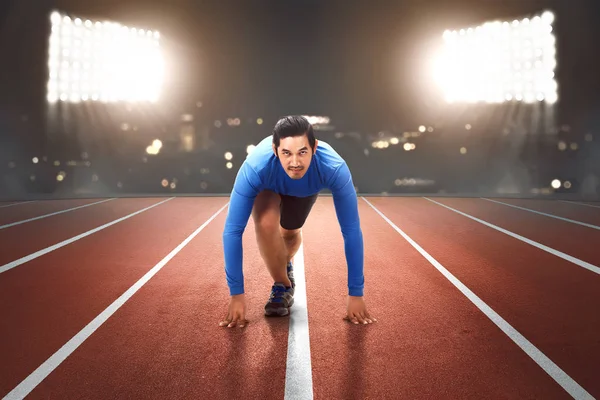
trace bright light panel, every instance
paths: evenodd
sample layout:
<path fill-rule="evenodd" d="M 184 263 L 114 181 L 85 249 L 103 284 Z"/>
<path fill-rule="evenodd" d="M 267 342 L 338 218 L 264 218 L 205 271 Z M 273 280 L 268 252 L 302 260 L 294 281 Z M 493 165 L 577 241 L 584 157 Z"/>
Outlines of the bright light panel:
<path fill-rule="evenodd" d="M 529 103 L 544 101 L 550 104 L 557 102 L 557 83 L 555 79 L 556 57 L 556 41 L 552 25 L 555 15 L 547 11 L 531 19 L 527 18 L 510 22 L 488 22 L 480 26 L 456 31 L 445 31 L 443 35 L 444 45 L 434 67 L 435 80 L 441 87 L 447 102 L 463 102 L 474 103 L 478 102 L 497 103 L 508 101 L 522 101 Z"/>
<path fill-rule="evenodd" d="M 58 101 L 72 102 L 89 101 L 114 102 L 122 101 L 135 102 L 149 101 L 154 102 L 159 99 L 163 80 L 164 64 L 160 48 L 160 32 L 122 26 L 118 23 L 73 19 L 56 11 L 51 13 L 52 30 L 49 40 L 49 51 L 48 55 L 49 77 L 47 91 L 47 100 L 52 103 Z"/>

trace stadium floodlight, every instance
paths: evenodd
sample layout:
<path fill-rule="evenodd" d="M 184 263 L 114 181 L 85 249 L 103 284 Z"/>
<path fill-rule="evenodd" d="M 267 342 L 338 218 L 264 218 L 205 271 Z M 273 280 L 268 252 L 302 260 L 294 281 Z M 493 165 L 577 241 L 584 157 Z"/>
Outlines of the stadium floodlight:
<path fill-rule="evenodd" d="M 486 22 L 482 25 L 453 31 L 446 30 L 443 35 L 444 45 L 434 67 L 435 79 L 441 87 L 448 102 L 461 102 L 474 103 L 478 102 L 497 103 L 512 101 L 531 103 L 542 101 L 552 104 L 558 100 L 557 83 L 555 79 L 556 57 L 556 39 L 553 33 L 554 14 L 548 10 L 540 15 L 519 20 Z"/>
<path fill-rule="evenodd" d="M 163 80 L 164 64 L 160 47 L 160 33 L 156 31 L 132 28 L 113 22 L 90 21 L 72 17 L 53 11 L 50 16 L 52 24 L 48 53 L 49 77 L 47 91 L 47 100 L 52 103 L 58 101 L 72 102 L 91 101 L 111 102 L 126 101 L 130 102 L 145 101 L 155 102 L 159 99 Z"/>

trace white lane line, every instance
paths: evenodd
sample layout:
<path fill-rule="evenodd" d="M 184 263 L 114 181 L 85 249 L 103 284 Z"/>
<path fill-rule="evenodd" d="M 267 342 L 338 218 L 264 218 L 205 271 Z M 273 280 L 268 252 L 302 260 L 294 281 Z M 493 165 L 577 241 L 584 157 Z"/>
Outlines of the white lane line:
<path fill-rule="evenodd" d="M 2 399 L 7 400 L 22 399 L 26 396 L 34 389 L 68 357 L 123 305 L 127 301 L 158 272 L 176 255 L 224 209 L 229 204 L 227 203 L 175 248 L 132 286 L 65 344 L 34 371 Z"/>
<path fill-rule="evenodd" d="M 534 213 L 564 221 L 580 225 L 594 229 L 600 230 L 600 226 L 590 224 L 554 215 L 523 207 L 518 206 L 511 204 L 499 201 L 486 198 L 480 198 L 487 201 L 493 202 L 511 207 Z"/>
<path fill-rule="evenodd" d="M 594 205 L 578 202 L 573 201 L 559 200 L 559 201 L 567 203 L 579 205 L 596 208 L 600 208 L 600 206 L 598 205 Z"/>
<path fill-rule="evenodd" d="M 539 243 L 517 234 L 492 224 L 460 211 L 431 199 L 424 197 L 426 199 L 432 202 L 455 212 L 480 223 L 505 234 L 529 244 L 542 250 L 568 261 L 597 274 L 600 274 L 600 267 L 594 265 L 582 260 L 557 250 Z"/>
<path fill-rule="evenodd" d="M 58 249 L 85 237 L 125 220 L 159 205 L 174 198 L 172 197 L 155 204 L 103 225 L 58 243 L 8 263 L 4 265 L 0 266 L 0 274 L 20 265 Z"/>
<path fill-rule="evenodd" d="M 521 334 L 467 287 L 436 260 L 366 199 L 361 197 L 368 204 L 425 258 L 474 304 L 482 312 L 497 326 L 518 346 L 531 358 L 566 391 L 575 399 L 594 399 L 589 393 L 542 352 L 538 349 Z"/>
<path fill-rule="evenodd" d="M 296 284 L 294 299 L 294 305 L 291 310 L 290 317 L 286 371 L 285 391 L 284 400 L 313 400 L 313 394 L 312 369 L 311 363 L 309 329 L 308 320 L 307 301 L 305 281 L 303 244 L 301 244 L 294 258 L 294 273 Z"/>
<path fill-rule="evenodd" d="M 20 221 L 15 222 L 0 226 L 0 229 L 3 229 L 29 222 L 41 219 L 60 214 L 87 207 L 97 204 L 103 203 L 108 201 L 115 200 L 115 198 L 108 199 L 99 201 L 93 203 L 87 204 L 56 212 L 43 215 Z"/>
<path fill-rule="evenodd" d="M 0 206 L 0 208 L 4 208 L 14 206 L 30 203 L 35 202 L 35 200 L 31 200 L 33 201 L 27 201 L 14 203 L 6 205 L 4 205 Z"/>

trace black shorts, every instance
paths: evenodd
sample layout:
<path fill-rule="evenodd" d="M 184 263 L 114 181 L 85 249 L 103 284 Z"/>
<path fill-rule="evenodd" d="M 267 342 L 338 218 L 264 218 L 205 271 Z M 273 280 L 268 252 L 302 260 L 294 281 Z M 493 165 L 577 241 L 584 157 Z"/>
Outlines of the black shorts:
<path fill-rule="evenodd" d="M 300 229 L 304 224 L 318 196 L 318 193 L 311 196 L 305 197 L 298 197 L 283 195 L 280 194 L 281 199 L 280 208 L 280 223 L 281 227 L 288 230 Z"/>

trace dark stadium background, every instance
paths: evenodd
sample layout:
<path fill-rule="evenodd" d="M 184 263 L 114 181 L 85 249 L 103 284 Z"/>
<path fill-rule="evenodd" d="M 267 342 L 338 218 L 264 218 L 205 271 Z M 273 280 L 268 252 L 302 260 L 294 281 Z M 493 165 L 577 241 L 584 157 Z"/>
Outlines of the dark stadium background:
<path fill-rule="evenodd" d="M 600 35 L 600 5 L 596 0 L 552 1 L 245 1 L 138 1 L 6 0 L 0 3 L 0 199 L 158 195 L 227 194 L 248 147 L 268 135 L 279 117 L 290 114 L 329 117 L 329 123 L 317 127 L 318 138 L 331 143 L 349 162 L 359 194 L 413 194 L 473 196 L 488 195 L 558 197 L 598 199 L 600 191 L 600 66 L 596 49 Z M 445 29 L 458 29 L 487 21 L 520 19 L 550 9 L 556 14 L 558 102 L 555 106 L 553 126 L 536 125 L 541 118 L 532 107 L 517 104 L 448 106 L 429 84 L 427 52 Z M 94 20 L 108 20 L 159 31 L 168 62 L 163 96 L 158 104 L 59 104 L 50 108 L 46 100 L 48 36 L 51 10 Z M 158 138 L 163 144 L 159 154 L 148 155 L 145 148 Z M 382 149 L 373 147 L 374 142 L 399 137 L 398 143 Z M 554 178 L 564 183 L 557 189 L 550 187 Z M 415 150 L 405 151 L 405 140 L 415 145 Z M 194 138 L 194 145 L 186 148 L 185 139 Z"/>

